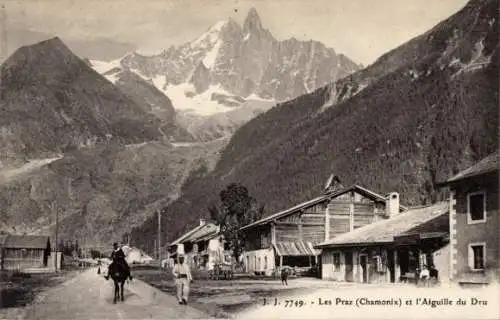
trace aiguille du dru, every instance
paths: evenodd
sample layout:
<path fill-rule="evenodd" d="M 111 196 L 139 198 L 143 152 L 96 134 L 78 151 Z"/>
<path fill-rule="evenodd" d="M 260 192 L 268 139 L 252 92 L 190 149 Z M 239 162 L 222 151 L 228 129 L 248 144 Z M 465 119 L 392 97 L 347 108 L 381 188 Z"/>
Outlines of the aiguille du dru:
<path fill-rule="evenodd" d="M 438 300 L 429 298 L 417 298 L 416 301 L 416 305 L 427 305 L 432 307 L 430 308 L 434 308 L 438 306 L 449 306 L 453 305 L 453 301 L 448 298 L 443 298 Z"/>

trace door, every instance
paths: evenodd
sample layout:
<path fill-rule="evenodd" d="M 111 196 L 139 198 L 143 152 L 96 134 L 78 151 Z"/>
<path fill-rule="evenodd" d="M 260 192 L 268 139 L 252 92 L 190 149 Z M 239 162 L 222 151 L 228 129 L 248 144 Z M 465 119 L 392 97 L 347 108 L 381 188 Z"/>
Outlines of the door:
<path fill-rule="evenodd" d="M 346 265 L 345 274 L 345 280 L 349 282 L 353 282 L 353 257 L 352 252 L 346 251 L 345 254 L 345 267 Z"/>
<path fill-rule="evenodd" d="M 394 250 L 388 250 L 387 253 L 387 262 L 390 275 L 390 282 L 393 283 L 395 282 L 395 267 Z"/>
<path fill-rule="evenodd" d="M 316 259 L 317 259 L 317 261 L 316 265 L 318 269 L 317 270 L 317 278 L 321 279 L 322 277 L 322 255 L 318 255 Z"/>
<path fill-rule="evenodd" d="M 367 283 L 368 281 L 368 272 L 367 259 L 367 255 L 360 255 L 360 263 L 362 274 L 362 281 L 363 283 Z"/>

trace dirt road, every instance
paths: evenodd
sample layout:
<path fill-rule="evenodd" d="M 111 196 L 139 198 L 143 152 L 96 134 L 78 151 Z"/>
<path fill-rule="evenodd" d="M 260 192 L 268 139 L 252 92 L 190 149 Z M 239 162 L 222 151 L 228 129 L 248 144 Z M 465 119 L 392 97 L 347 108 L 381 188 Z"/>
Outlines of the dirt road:
<path fill-rule="evenodd" d="M 97 269 L 91 269 L 56 287 L 45 292 L 40 298 L 38 302 L 28 307 L 22 319 L 70 319 L 74 320 L 81 319 L 163 319 L 210 318 L 207 315 L 189 306 L 179 305 L 175 297 L 166 294 L 136 279 L 125 285 L 125 301 L 113 305 L 113 284 L 112 280 L 106 281 L 101 275 L 97 275 Z"/>

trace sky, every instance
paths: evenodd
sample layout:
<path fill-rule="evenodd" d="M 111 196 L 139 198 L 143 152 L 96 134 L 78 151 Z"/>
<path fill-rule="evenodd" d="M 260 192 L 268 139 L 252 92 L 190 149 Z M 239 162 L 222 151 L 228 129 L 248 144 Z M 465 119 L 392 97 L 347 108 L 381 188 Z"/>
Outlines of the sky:
<path fill-rule="evenodd" d="M 132 44 L 142 53 L 153 53 L 195 39 L 218 21 L 231 18 L 242 24 L 250 8 L 256 8 L 261 18 L 263 26 L 271 31 L 274 36 L 281 40 L 292 37 L 302 40 L 317 40 L 333 48 L 336 52 L 345 54 L 356 62 L 367 65 L 375 61 L 379 56 L 429 29 L 459 10 L 466 4 L 467 0 L 253 0 L 74 0 L 3 0 L 6 14 L 8 27 L 57 35 L 64 39 L 84 41 L 96 38 Z"/>

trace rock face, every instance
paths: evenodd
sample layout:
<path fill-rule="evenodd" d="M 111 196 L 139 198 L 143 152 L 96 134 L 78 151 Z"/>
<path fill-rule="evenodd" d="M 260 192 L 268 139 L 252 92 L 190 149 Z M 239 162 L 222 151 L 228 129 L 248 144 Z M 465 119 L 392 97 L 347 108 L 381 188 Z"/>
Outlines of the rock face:
<path fill-rule="evenodd" d="M 157 56 L 143 56 L 136 53 L 127 56 L 120 61 L 123 67 L 139 73 L 145 77 L 157 80 L 160 89 L 168 92 L 168 88 L 188 83 L 194 85 L 194 94 L 201 94 L 211 87 L 217 87 L 231 94 L 244 98 L 254 95 L 261 98 L 280 101 L 291 99 L 309 92 L 358 70 L 359 66 L 343 55 L 339 55 L 332 49 L 316 41 L 300 41 L 293 39 L 277 41 L 270 32 L 263 27 L 260 17 L 255 9 L 251 9 L 242 27 L 232 19 L 218 22 L 197 39 L 177 47 L 172 47 Z"/>
<path fill-rule="evenodd" d="M 439 200 L 442 195 L 434 185 L 497 150 L 499 121 L 498 108 L 498 67 L 499 57 L 498 0 L 473 0 L 457 13 L 430 30 L 382 56 L 372 65 L 336 82 L 290 101 L 280 104 L 238 129 L 223 152 L 215 170 L 185 185 L 183 196 L 167 207 L 166 211 L 172 221 L 181 220 L 185 222 L 175 231 L 170 227 L 170 239 L 175 238 L 190 225 L 194 225 L 203 213 L 208 215 L 207 204 L 217 200 L 218 192 L 231 182 L 241 182 L 258 201 L 266 206 L 268 215 L 314 197 L 322 192 L 323 183 L 332 172 L 339 175 L 344 184 L 357 183 L 384 194 L 393 191 L 400 192 L 402 203 L 410 205 L 427 203 Z M 152 243 L 141 239 L 142 232 L 154 228 L 155 219 L 150 219 L 142 227 L 135 230 L 133 239 L 151 247 Z"/>
<path fill-rule="evenodd" d="M 269 109 L 278 101 L 285 101 L 309 92 L 350 74 L 359 69 L 358 65 L 342 54 L 336 54 L 334 50 L 316 41 L 299 41 L 295 39 L 279 41 L 264 27 L 256 10 L 251 8 L 242 26 L 231 19 L 218 22 L 199 37 L 178 47 L 171 47 L 158 55 L 145 56 L 135 52 L 113 62 L 89 61 L 93 68 L 119 87 L 130 91 L 130 86 L 124 86 L 124 80 L 131 79 L 131 73 L 136 74 L 135 83 L 139 83 L 141 79 L 153 85 L 167 97 L 175 110 L 177 121 L 188 133 L 183 134 L 177 129 L 177 135 L 184 140 L 194 139 L 204 141 L 221 138 L 232 134 L 241 126 L 257 115 Z M 163 108 L 157 104 L 155 114 L 169 112 L 170 107 Z M 179 128 L 175 124 L 170 128 Z"/>

